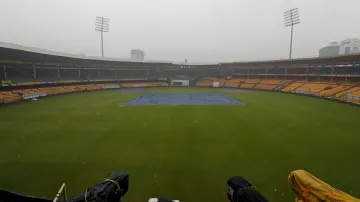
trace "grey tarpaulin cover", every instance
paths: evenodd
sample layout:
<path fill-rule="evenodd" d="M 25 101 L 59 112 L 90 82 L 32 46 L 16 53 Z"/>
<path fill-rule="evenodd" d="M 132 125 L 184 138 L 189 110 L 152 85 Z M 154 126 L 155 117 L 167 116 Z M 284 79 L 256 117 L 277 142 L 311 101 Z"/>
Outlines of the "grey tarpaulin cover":
<path fill-rule="evenodd" d="M 123 196 L 127 193 L 128 189 L 129 181 L 129 175 L 124 173 L 118 172 L 113 172 L 108 176 L 103 180 L 103 181 L 88 188 L 85 192 L 78 195 L 72 199 L 67 201 L 70 202 L 119 202 L 122 196 Z"/>

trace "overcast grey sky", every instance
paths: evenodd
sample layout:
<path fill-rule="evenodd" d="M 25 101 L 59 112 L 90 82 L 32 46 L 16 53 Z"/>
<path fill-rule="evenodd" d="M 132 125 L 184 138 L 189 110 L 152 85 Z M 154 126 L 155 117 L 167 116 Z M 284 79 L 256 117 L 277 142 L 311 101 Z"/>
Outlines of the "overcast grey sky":
<path fill-rule="evenodd" d="M 295 27 L 293 57 L 302 57 L 317 56 L 319 48 L 333 41 L 338 41 L 348 38 L 360 37 L 359 15 L 360 1 L 356 0 L 101 0 L 0 0 L 0 41 L 51 50 L 61 52 L 77 54 L 82 53 L 89 56 L 101 56 L 100 39 L 100 33 L 94 31 L 95 16 L 101 16 L 110 18 L 110 32 L 104 35 L 104 53 L 106 57 L 129 58 L 130 49 L 140 48 L 145 50 L 147 54 L 146 59 L 180 61 L 188 58 L 189 62 L 212 62 L 254 60 L 288 58 L 290 31 L 290 27 L 284 27 L 283 12 L 291 8 L 299 8 L 301 23 Z"/>

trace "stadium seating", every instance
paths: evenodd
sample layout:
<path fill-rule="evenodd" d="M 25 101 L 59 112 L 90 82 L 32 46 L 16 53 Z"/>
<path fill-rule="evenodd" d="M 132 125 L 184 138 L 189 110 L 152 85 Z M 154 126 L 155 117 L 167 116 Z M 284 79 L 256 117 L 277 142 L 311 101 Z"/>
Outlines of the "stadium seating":
<path fill-rule="evenodd" d="M 62 86 L 54 87 L 34 88 L 17 90 L 0 92 L 0 103 L 6 103 L 13 102 L 18 100 L 25 99 L 26 96 L 36 95 L 40 96 L 40 94 L 45 95 L 54 95 L 67 93 L 85 91 L 89 90 L 90 91 L 102 89 L 116 88 L 120 88 L 120 85 L 115 83 L 112 83 L 108 84 L 92 84 L 78 85 Z M 151 83 L 151 85 L 164 84 L 163 82 L 153 82 L 155 83 Z"/>
<path fill-rule="evenodd" d="M 256 83 L 242 83 L 240 86 L 240 88 L 253 88 L 255 84 Z"/>
<path fill-rule="evenodd" d="M 226 80 L 226 82 L 224 84 L 225 87 L 236 88 L 239 86 L 240 82 L 244 80 L 245 79 L 233 79 L 229 80 Z"/>
<path fill-rule="evenodd" d="M 345 90 L 353 86 L 351 85 L 337 85 L 337 86 L 321 91 L 318 94 L 317 92 L 317 96 L 324 97 L 329 97 Z"/>
<path fill-rule="evenodd" d="M 196 86 L 203 87 L 212 87 L 213 85 L 213 81 L 218 79 L 214 78 L 201 78 L 200 81 L 199 80 L 196 84 Z"/>
<path fill-rule="evenodd" d="M 350 89 L 344 91 L 337 94 L 336 93 L 336 98 L 343 101 L 350 102 L 358 104 L 360 104 L 360 86 L 356 86 L 349 88 Z"/>
<path fill-rule="evenodd" d="M 360 104 L 360 87 L 357 87 L 358 90 L 348 94 L 347 97 L 347 101 L 358 104 Z"/>
<path fill-rule="evenodd" d="M 279 91 L 291 84 L 293 81 L 291 80 L 284 80 L 280 82 L 273 90 L 278 91 Z"/>
<path fill-rule="evenodd" d="M 295 92 L 297 93 L 308 94 L 316 95 L 314 94 L 318 93 L 328 87 L 332 88 L 332 87 L 337 85 L 326 83 L 311 83 L 309 82 L 297 88 L 296 88 Z"/>
<path fill-rule="evenodd" d="M 211 82 L 204 82 L 200 81 L 196 83 L 196 86 L 201 87 L 212 87 L 213 83 Z"/>
<path fill-rule="evenodd" d="M 259 84 L 261 83 L 257 84 L 254 88 L 256 89 L 267 90 L 273 90 L 276 86 L 277 85 L 267 84 Z"/>
<path fill-rule="evenodd" d="M 121 87 L 127 88 L 138 87 L 146 87 L 149 85 L 146 83 L 125 83 L 121 84 Z"/>
<path fill-rule="evenodd" d="M 200 81 L 203 82 L 212 82 L 218 78 L 201 78 Z"/>
<path fill-rule="evenodd" d="M 306 83 L 304 82 L 295 82 L 293 83 L 292 83 L 281 90 L 281 91 L 286 92 L 294 92 L 295 89 L 299 87 L 300 87 Z"/>
<path fill-rule="evenodd" d="M 243 81 L 239 87 L 242 88 L 254 88 L 255 85 L 261 81 L 261 79 L 245 79 L 247 80 Z"/>
<path fill-rule="evenodd" d="M 273 80 L 267 79 L 265 80 L 266 79 L 262 80 L 258 83 L 261 84 L 276 85 L 277 85 L 283 81 L 284 80 Z"/>
<path fill-rule="evenodd" d="M 247 79 L 246 78 L 245 83 L 257 84 L 256 83 L 260 82 L 261 79 Z"/>
<path fill-rule="evenodd" d="M 153 87 L 168 86 L 168 83 L 166 82 L 127 82 L 129 83 L 124 83 L 120 85 L 125 88 L 138 87 Z"/>
<path fill-rule="evenodd" d="M 164 86 L 168 86 L 168 83 L 166 82 L 150 82 L 149 84 L 148 82 L 148 87 L 155 87 Z"/>
<path fill-rule="evenodd" d="M 282 82 L 282 80 L 274 80 L 268 79 L 270 80 L 263 80 L 259 81 L 259 83 L 254 87 L 255 89 L 268 90 L 273 90 L 278 84 Z"/>
<path fill-rule="evenodd" d="M 212 87 L 214 81 L 219 82 L 219 86 L 234 88 L 257 89 L 261 90 L 280 91 L 298 94 L 309 94 L 315 96 L 337 99 L 342 101 L 360 104 L 360 84 L 342 84 L 310 82 L 289 80 L 265 79 L 267 80 L 255 79 L 231 79 L 229 80 L 213 78 L 205 78 L 196 83 L 197 86 Z M 168 83 L 164 81 L 152 82 L 144 82 L 141 81 L 137 82 L 126 82 L 121 84 L 115 83 L 98 84 L 90 83 L 85 83 L 78 85 L 72 85 L 48 87 L 44 87 L 38 88 L 39 87 L 11 90 L 13 91 L 0 91 L 0 103 L 9 103 L 24 99 L 29 99 L 43 96 L 63 94 L 68 93 L 86 91 L 91 91 L 103 89 L 116 88 L 125 87 L 123 88 L 144 87 L 149 87 L 168 86 Z"/>
<path fill-rule="evenodd" d="M 0 90 L 0 103 L 9 103 L 14 102 L 21 99 L 21 97 L 20 96 L 15 94 L 12 92 L 7 91 L 5 92 L 1 92 Z"/>
<path fill-rule="evenodd" d="M 214 79 L 213 82 L 219 82 L 219 86 L 221 87 L 225 85 L 224 84 L 226 80 L 224 79 Z"/>

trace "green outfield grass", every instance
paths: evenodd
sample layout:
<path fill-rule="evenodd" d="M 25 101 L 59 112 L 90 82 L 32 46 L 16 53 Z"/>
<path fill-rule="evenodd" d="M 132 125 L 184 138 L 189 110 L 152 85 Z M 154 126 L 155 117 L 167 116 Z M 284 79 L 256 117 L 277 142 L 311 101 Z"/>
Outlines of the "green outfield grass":
<path fill-rule="evenodd" d="M 271 201 L 293 201 L 294 196 L 287 181 L 288 173 L 296 169 L 306 169 L 315 175 L 336 187 L 355 196 L 360 197 L 360 108 L 324 100 L 287 94 L 257 91 L 246 93 L 224 93 L 246 104 L 245 106 L 142 106 L 121 107 L 120 104 L 128 101 L 145 92 L 222 92 L 218 89 L 186 88 L 160 88 L 131 93 L 121 93 L 117 91 L 98 91 L 58 96 L 0 107 L 0 188 L 31 195 L 53 198 L 62 182 L 66 182 L 70 197 L 84 191 L 90 185 L 98 182 L 112 171 L 122 171 L 130 174 L 130 189 L 123 201 L 144 202 L 150 197 L 160 196 L 187 201 L 226 201 L 226 181 L 231 176 L 240 175 L 252 181 L 261 193 Z"/>

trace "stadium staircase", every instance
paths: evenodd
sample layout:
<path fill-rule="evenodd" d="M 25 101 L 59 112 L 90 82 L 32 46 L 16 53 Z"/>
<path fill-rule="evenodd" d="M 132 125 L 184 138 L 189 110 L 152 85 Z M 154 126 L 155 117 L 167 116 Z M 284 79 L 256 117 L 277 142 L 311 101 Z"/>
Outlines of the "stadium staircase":
<path fill-rule="evenodd" d="M 339 85 L 338 87 L 341 89 L 337 90 L 335 89 L 326 96 L 324 97 L 335 98 L 336 98 L 336 95 L 340 93 L 345 92 L 351 89 L 356 86 L 358 85 Z M 341 87 L 343 88 L 340 88 Z"/>
<path fill-rule="evenodd" d="M 283 80 L 275 79 L 263 79 L 258 82 L 258 84 L 253 88 L 261 90 L 269 90 L 273 91 L 279 84 L 283 82 Z"/>
<path fill-rule="evenodd" d="M 329 85 L 323 89 L 316 93 L 316 96 L 324 97 L 328 97 L 335 92 L 335 94 L 342 91 L 344 89 L 343 86 L 344 85 L 339 84 L 335 85 L 337 86 Z"/>
<path fill-rule="evenodd" d="M 200 80 L 200 76 L 193 76 L 195 77 L 191 78 L 190 83 L 190 85 L 194 85 L 195 86 L 197 82 L 201 81 Z"/>
<path fill-rule="evenodd" d="M 295 82 L 294 80 L 284 80 L 278 84 L 273 90 L 276 91 L 280 91 L 284 88 Z"/>
<path fill-rule="evenodd" d="M 263 80 L 265 79 L 261 79 L 256 83 L 255 84 L 252 88 L 252 89 L 256 89 L 254 88 Z"/>
<path fill-rule="evenodd" d="M 293 91 L 296 92 L 296 90 L 300 88 L 309 82 L 304 82 L 304 83 L 294 88 Z"/>
<path fill-rule="evenodd" d="M 340 98 L 342 96 L 346 95 L 347 94 L 355 92 L 359 90 L 358 87 L 360 87 L 360 84 L 355 84 L 357 85 L 352 85 L 349 87 L 345 89 L 340 92 L 337 93 L 330 97 L 332 97 L 337 99 Z"/>
<path fill-rule="evenodd" d="M 247 79 L 244 81 L 240 82 L 240 86 L 239 84 L 238 88 L 249 89 L 254 89 L 254 87 L 263 79 Z"/>

